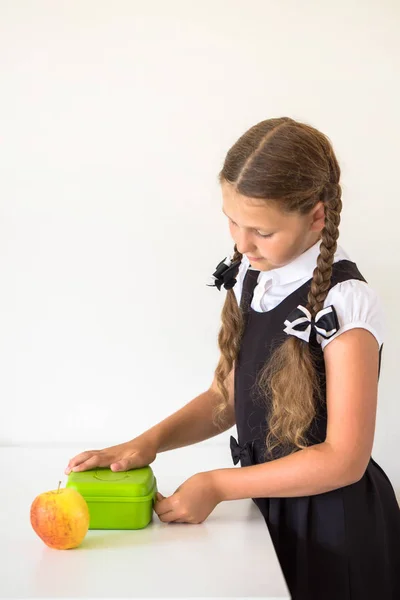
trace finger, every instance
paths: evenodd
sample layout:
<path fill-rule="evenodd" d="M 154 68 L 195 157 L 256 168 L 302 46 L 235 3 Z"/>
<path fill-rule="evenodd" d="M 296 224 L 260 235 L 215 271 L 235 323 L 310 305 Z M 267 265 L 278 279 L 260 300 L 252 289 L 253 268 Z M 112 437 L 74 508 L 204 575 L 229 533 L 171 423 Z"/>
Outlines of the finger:
<path fill-rule="evenodd" d="M 174 522 L 178 517 L 178 515 L 172 510 L 157 516 L 161 519 L 159 520 L 166 523 Z"/>
<path fill-rule="evenodd" d="M 128 457 L 117 461 L 110 464 L 110 469 L 113 471 L 125 471 L 130 469 L 135 468 L 135 454 L 132 455 Z"/>
<path fill-rule="evenodd" d="M 75 466 L 92 455 L 93 451 L 89 450 L 90 451 L 85 451 L 77 455 L 70 459 L 67 466 L 73 468 L 71 467 Z"/>
<path fill-rule="evenodd" d="M 170 507 L 166 509 L 164 508 L 160 508 L 160 503 L 155 503 L 154 508 L 154 510 L 159 517 L 163 516 L 163 515 L 168 513 L 172 511 L 174 509 Z"/>
<path fill-rule="evenodd" d="M 81 453 L 69 460 L 67 467 L 65 470 L 65 473 L 68 474 L 73 468 L 86 460 L 91 457 L 94 451 L 90 450 Z"/>
<path fill-rule="evenodd" d="M 93 468 L 99 466 L 99 456 L 97 455 L 92 455 L 92 456 L 82 463 L 72 468 L 73 473 L 74 472 L 79 472 L 88 470 Z"/>
<path fill-rule="evenodd" d="M 191 517 L 187 515 L 183 516 L 184 515 L 180 515 L 179 518 L 175 519 L 173 522 L 177 523 L 194 524 L 198 524 L 202 522 L 200 521 L 196 521 Z"/>
<path fill-rule="evenodd" d="M 179 514 L 173 511 L 171 511 L 161 516 L 162 517 L 161 521 L 172 524 L 174 523 L 189 524 L 195 524 L 194 520 L 188 516 L 179 515 Z"/>
<path fill-rule="evenodd" d="M 184 524 L 182 523 L 186 523 L 188 522 L 184 519 L 177 519 L 175 520 L 170 522 L 171 524 L 175 523 L 179 523 Z"/>
<path fill-rule="evenodd" d="M 173 505 L 170 498 L 164 498 L 161 500 L 156 502 L 154 506 L 154 509 L 159 516 L 167 513 L 174 510 L 175 507 Z"/>

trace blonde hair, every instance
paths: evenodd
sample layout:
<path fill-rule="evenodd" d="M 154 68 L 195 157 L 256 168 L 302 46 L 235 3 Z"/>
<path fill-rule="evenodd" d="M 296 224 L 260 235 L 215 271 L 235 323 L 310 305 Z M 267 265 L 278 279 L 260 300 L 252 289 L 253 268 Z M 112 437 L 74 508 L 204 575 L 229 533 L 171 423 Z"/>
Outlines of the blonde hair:
<path fill-rule="evenodd" d="M 274 202 L 282 211 L 306 214 L 319 202 L 323 202 L 325 214 L 325 225 L 321 234 L 320 254 L 317 259 L 307 300 L 307 307 L 313 318 L 322 307 L 330 286 L 333 262 L 339 234 L 340 214 L 342 209 L 340 179 L 340 169 L 329 139 L 315 128 L 287 117 L 264 120 L 252 127 L 240 137 L 227 153 L 219 178 L 220 183 L 227 182 L 242 196 Z M 268 432 L 265 442 L 266 456 L 272 456 L 273 449 L 279 446 L 286 455 L 308 446 L 306 434 L 316 413 L 316 404 L 321 398 L 318 376 L 315 366 L 315 357 L 309 344 L 293 336 L 289 336 L 274 351 L 271 357 L 259 372 L 257 382 L 265 403 Z M 244 317 L 232 289 L 227 291 L 221 317 L 222 323 L 218 336 L 218 343 L 221 354 L 215 373 L 221 399 L 214 409 L 214 423 L 224 424 L 228 400 L 228 392 L 225 386 L 225 381 L 232 369 L 239 352 L 244 328 Z M 243 257 L 234 245 L 234 261 Z"/>

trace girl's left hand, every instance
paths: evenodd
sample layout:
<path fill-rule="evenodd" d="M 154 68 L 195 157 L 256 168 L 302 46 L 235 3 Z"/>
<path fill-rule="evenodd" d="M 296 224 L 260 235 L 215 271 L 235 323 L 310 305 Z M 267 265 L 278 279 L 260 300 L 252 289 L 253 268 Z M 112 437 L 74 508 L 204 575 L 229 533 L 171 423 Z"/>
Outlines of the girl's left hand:
<path fill-rule="evenodd" d="M 162 522 L 169 522 L 198 524 L 203 522 L 210 514 L 221 500 L 216 487 L 212 472 L 203 472 L 195 475 L 187 480 L 168 498 L 157 492 L 157 501 L 154 506 L 154 510 L 157 514 Z"/>

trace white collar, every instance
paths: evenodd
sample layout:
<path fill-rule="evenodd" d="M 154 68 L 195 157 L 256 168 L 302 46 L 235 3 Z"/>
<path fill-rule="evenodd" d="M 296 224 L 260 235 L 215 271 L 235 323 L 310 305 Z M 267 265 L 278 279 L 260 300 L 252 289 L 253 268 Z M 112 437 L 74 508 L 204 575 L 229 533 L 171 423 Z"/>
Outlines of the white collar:
<path fill-rule="evenodd" d="M 317 259 L 320 253 L 320 248 L 321 240 L 318 240 L 315 244 L 292 261 L 284 266 L 266 271 L 260 271 L 258 278 L 257 283 L 263 282 L 264 284 L 268 281 L 272 280 L 275 285 L 283 285 L 294 282 L 307 277 L 311 278 L 317 263 Z M 342 247 L 338 245 L 337 250 L 334 256 L 334 262 L 345 259 L 349 260 L 349 257 Z M 246 255 L 243 255 L 242 262 L 244 261 L 245 269 L 258 270 L 250 266 L 250 262 Z"/>

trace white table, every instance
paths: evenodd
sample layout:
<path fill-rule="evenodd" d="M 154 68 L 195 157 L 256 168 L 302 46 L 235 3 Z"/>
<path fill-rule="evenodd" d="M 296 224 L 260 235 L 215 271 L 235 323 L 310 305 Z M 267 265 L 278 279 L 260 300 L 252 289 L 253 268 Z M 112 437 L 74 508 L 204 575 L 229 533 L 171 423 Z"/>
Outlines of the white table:
<path fill-rule="evenodd" d="M 48 548 L 31 528 L 29 516 L 31 503 L 38 494 L 57 488 L 60 479 L 64 488 L 67 480 L 64 470 L 69 458 L 92 446 L 50 447 L 0 447 L 0 529 L 1 533 L 0 560 L 0 598 L 158 598 L 208 598 L 262 598 L 272 600 L 291 599 L 263 517 L 250 499 L 220 503 L 204 523 L 198 525 L 161 523 L 155 513 L 153 521 L 146 529 L 133 531 L 90 530 L 79 548 L 62 551 Z M 168 497 L 186 479 L 197 472 L 233 466 L 226 446 L 198 444 L 193 446 L 160 454 L 152 465 L 161 492 Z"/>

